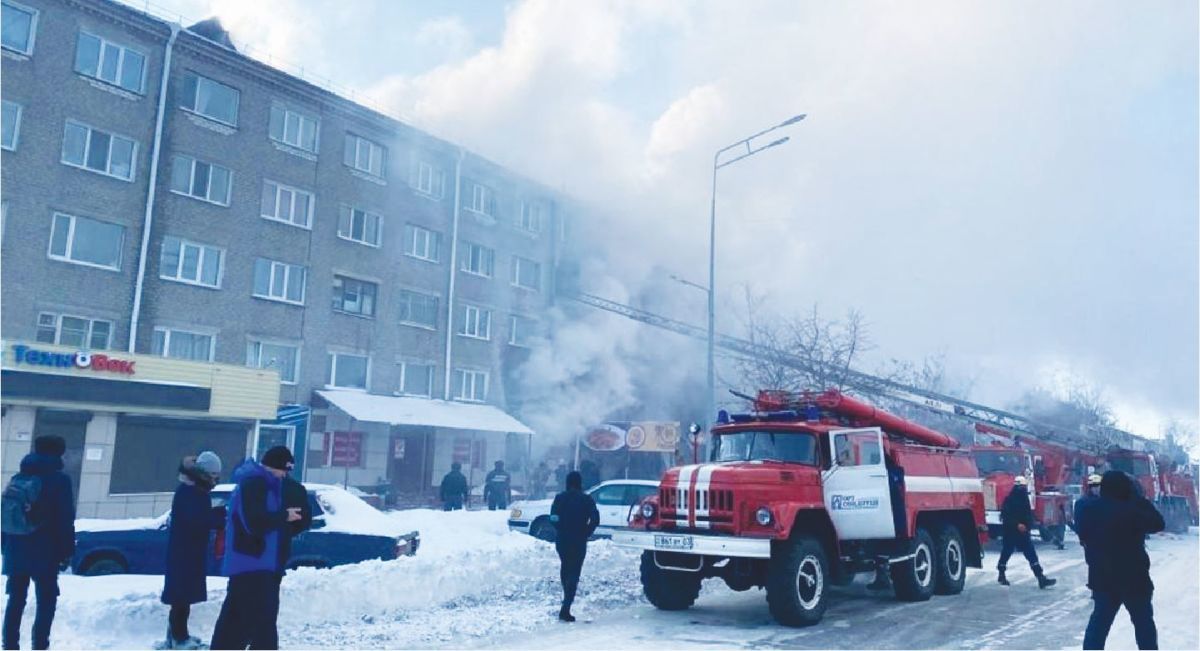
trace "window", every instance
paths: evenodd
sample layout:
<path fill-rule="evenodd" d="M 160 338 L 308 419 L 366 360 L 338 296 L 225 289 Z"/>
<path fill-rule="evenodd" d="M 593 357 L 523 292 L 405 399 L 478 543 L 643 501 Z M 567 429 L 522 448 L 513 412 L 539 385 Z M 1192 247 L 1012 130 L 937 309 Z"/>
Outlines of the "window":
<path fill-rule="evenodd" d="M 172 162 L 171 191 L 180 194 L 224 206 L 229 206 L 232 174 L 228 168 L 202 161 L 186 155 L 175 155 Z"/>
<path fill-rule="evenodd" d="M 68 120 L 65 127 L 61 162 L 70 166 L 79 167 L 127 181 L 132 180 L 137 144 L 131 139 L 102 131 L 80 123 Z"/>
<path fill-rule="evenodd" d="M 536 333 L 536 320 L 527 317 L 516 315 L 510 315 L 509 320 L 509 332 L 510 330 L 509 344 L 516 346 L 526 347 L 530 345 L 530 341 Z"/>
<path fill-rule="evenodd" d="M 445 174 L 443 170 L 423 161 L 416 161 L 410 179 L 410 186 L 419 193 L 434 199 L 440 199 L 444 196 L 445 186 Z"/>
<path fill-rule="evenodd" d="M 139 94 L 143 92 L 146 57 L 142 53 L 80 30 L 78 37 L 75 64 L 75 70 L 82 74 Z"/>
<path fill-rule="evenodd" d="M 405 228 L 405 237 L 404 250 L 405 254 L 425 261 L 440 262 L 441 233 L 408 223 Z"/>
<path fill-rule="evenodd" d="M 535 201 L 523 201 L 521 207 L 516 224 L 518 228 L 534 233 L 540 233 L 542 228 L 543 203 Z"/>
<path fill-rule="evenodd" d="M 383 177 L 383 165 L 384 151 L 383 147 L 376 143 L 356 135 L 348 133 L 345 140 L 344 163 L 348 166 L 373 176 Z"/>
<path fill-rule="evenodd" d="M 340 209 L 338 227 L 338 236 L 344 239 L 376 247 L 380 246 L 382 216 L 362 209 L 343 205 Z"/>
<path fill-rule="evenodd" d="M 40 313 L 38 316 L 36 340 L 43 343 L 77 347 L 81 349 L 102 350 L 109 348 L 112 330 L 112 321 L 49 313 Z"/>
<path fill-rule="evenodd" d="M 178 485 L 178 461 L 185 456 L 194 455 L 202 441 L 203 448 L 215 452 L 222 460 L 227 460 L 225 476 L 229 477 L 231 465 L 228 460 L 242 460 L 247 452 L 247 425 L 245 421 L 223 421 L 214 419 L 172 418 L 115 414 L 115 441 L 111 449 L 113 463 L 109 488 L 109 494 L 151 493 L 169 493 Z"/>
<path fill-rule="evenodd" d="M 252 296 L 302 305 L 305 299 L 306 275 L 306 267 L 261 258 L 257 258 L 255 262 Z"/>
<path fill-rule="evenodd" d="M 341 276 L 335 276 L 333 291 L 333 309 L 340 312 L 369 317 L 374 315 L 377 292 L 377 285 L 374 283 Z"/>
<path fill-rule="evenodd" d="M 38 14 L 37 10 L 6 0 L 2 4 L 2 15 L 0 15 L 0 33 L 2 33 L 2 44 L 3 48 L 27 55 L 32 55 Z"/>
<path fill-rule="evenodd" d="M 122 226 L 87 218 L 56 213 L 53 217 L 49 256 L 54 259 L 115 270 L 120 270 L 124 231 Z"/>
<path fill-rule="evenodd" d="M 414 362 L 401 362 L 400 367 L 400 381 L 398 393 L 405 395 L 431 397 L 434 372 L 434 365 L 428 363 Z"/>
<path fill-rule="evenodd" d="M 11 151 L 15 150 L 18 142 L 20 122 L 22 110 L 22 106 L 14 102 L 4 100 L 0 109 L 0 116 L 2 116 L 3 130 L 2 141 L 0 145 L 3 149 Z"/>
<path fill-rule="evenodd" d="M 494 216 L 494 194 L 491 188 L 480 183 L 472 182 L 469 185 L 471 192 L 468 198 L 466 209 L 489 217 Z"/>
<path fill-rule="evenodd" d="M 468 242 L 462 242 L 464 248 L 460 266 L 461 271 L 487 277 L 492 277 L 494 270 L 494 253 L 492 249 Z"/>
<path fill-rule="evenodd" d="M 265 218 L 305 228 L 310 227 L 315 196 L 310 192 L 265 179 L 262 193 L 260 215 Z"/>
<path fill-rule="evenodd" d="M 433 329 L 436 329 L 438 320 L 438 308 L 439 300 L 438 296 L 402 289 L 399 293 L 399 302 L 400 310 L 399 319 L 401 323 Z"/>
<path fill-rule="evenodd" d="M 220 286 L 224 250 L 218 248 L 185 240 L 171 236 L 166 236 L 163 241 L 159 274 L 160 278 L 215 288 Z"/>
<path fill-rule="evenodd" d="M 626 492 L 626 486 L 619 484 L 610 485 L 597 489 L 590 494 L 597 505 L 605 505 L 609 506 L 618 505 L 623 505 Z"/>
<path fill-rule="evenodd" d="M 210 335 L 169 328 L 159 327 L 154 329 L 152 348 L 152 354 L 169 358 L 199 361 L 212 361 L 214 345 L 214 337 Z"/>
<path fill-rule="evenodd" d="M 365 355 L 331 352 L 329 356 L 329 385 L 335 387 L 359 389 L 368 389 L 369 357 Z"/>
<path fill-rule="evenodd" d="M 527 289 L 536 290 L 540 290 L 541 286 L 541 273 L 540 264 L 532 260 L 517 256 L 513 256 L 513 260 L 511 281 L 513 285 Z"/>
<path fill-rule="evenodd" d="M 275 103 L 271 108 L 269 128 L 269 135 L 272 140 L 313 153 L 317 152 L 319 121 L 315 118 Z"/>
<path fill-rule="evenodd" d="M 225 124 L 237 127 L 240 92 L 231 87 L 189 71 L 183 75 L 181 94 L 181 107 L 187 110 Z"/>
<path fill-rule="evenodd" d="M 297 380 L 299 350 L 298 346 L 264 341 L 249 341 L 247 349 L 246 365 L 253 368 L 268 369 L 278 370 L 282 384 L 295 384 Z"/>
<path fill-rule="evenodd" d="M 458 400 L 477 402 L 483 402 L 487 400 L 488 377 L 487 372 L 462 369 L 455 369 L 453 378 L 454 398 Z"/>
<path fill-rule="evenodd" d="M 490 310 L 471 305 L 463 305 L 460 313 L 458 335 L 486 340 L 490 338 L 490 326 L 491 314 Z"/>

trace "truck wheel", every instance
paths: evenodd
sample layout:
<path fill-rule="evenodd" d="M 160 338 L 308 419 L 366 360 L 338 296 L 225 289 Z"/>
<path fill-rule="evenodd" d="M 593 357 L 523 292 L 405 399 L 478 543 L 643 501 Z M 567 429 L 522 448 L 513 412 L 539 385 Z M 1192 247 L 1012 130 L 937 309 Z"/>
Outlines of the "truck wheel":
<path fill-rule="evenodd" d="M 810 536 L 800 536 L 788 544 L 779 546 L 773 551 L 769 563 L 767 585 L 767 598 L 770 612 L 776 621 L 783 625 L 796 627 L 813 625 L 821 620 L 828 603 L 827 585 L 830 581 L 825 551 L 819 540 Z"/>
<path fill-rule="evenodd" d="M 539 517 L 531 524 L 530 534 L 534 537 L 547 542 L 556 542 L 557 535 L 557 531 L 553 524 L 549 522 L 548 518 L 544 517 Z"/>
<path fill-rule="evenodd" d="M 128 569 L 124 562 L 120 558 L 106 557 L 102 557 L 93 561 L 86 563 L 82 569 L 83 576 L 101 576 L 126 573 Z"/>
<path fill-rule="evenodd" d="M 947 524 L 940 532 L 936 545 L 936 569 L 934 579 L 934 593 L 942 595 L 952 595 L 961 593 L 965 585 L 966 563 L 964 547 L 961 535 L 957 527 Z"/>
<path fill-rule="evenodd" d="M 922 527 L 917 529 L 912 548 L 913 558 L 891 565 L 891 573 L 896 595 L 900 601 L 926 601 L 933 595 L 935 568 L 934 542 L 926 529 Z"/>
<path fill-rule="evenodd" d="M 701 579 L 699 572 L 663 570 L 655 563 L 653 551 L 648 550 L 643 552 L 641 559 L 640 574 L 644 593 L 648 601 L 658 609 L 673 611 L 684 610 L 693 605 L 700 591 Z"/>

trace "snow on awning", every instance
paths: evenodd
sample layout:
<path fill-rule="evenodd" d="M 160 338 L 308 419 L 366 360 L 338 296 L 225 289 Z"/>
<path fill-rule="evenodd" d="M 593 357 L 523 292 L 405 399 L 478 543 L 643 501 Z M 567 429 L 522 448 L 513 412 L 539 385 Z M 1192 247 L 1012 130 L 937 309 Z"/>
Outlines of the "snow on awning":
<path fill-rule="evenodd" d="M 491 405 L 454 402 L 423 398 L 384 396 L 355 391 L 335 390 L 319 390 L 317 394 L 356 420 L 397 425 L 421 425 L 455 429 L 511 433 L 534 434 L 531 429 L 505 412 Z"/>

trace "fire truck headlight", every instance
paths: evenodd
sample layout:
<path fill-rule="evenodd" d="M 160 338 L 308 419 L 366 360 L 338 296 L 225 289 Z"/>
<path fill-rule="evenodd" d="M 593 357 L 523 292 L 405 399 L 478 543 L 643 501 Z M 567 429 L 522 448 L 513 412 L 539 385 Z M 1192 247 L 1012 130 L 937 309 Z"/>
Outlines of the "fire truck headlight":
<path fill-rule="evenodd" d="M 641 507 L 641 513 L 642 517 L 646 520 L 650 520 L 654 517 L 655 511 L 654 504 L 650 503 L 644 503 Z"/>
<path fill-rule="evenodd" d="M 759 508 L 755 513 L 755 517 L 758 524 L 764 526 L 771 524 L 772 520 L 772 515 L 770 509 L 764 506 Z"/>

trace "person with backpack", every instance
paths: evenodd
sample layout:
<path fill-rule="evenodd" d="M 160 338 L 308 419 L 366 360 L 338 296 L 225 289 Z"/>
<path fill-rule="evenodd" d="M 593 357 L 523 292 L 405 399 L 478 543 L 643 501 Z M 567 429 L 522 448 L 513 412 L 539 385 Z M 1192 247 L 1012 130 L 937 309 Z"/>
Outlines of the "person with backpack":
<path fill-rule="evenodd" d="M 57 436 L 40 436 L 34 440 L 34 452 L 22 458 L 19 473 L 12 478 L 3 493 L 1 526 L 2 532 L 3 574 L 8 577 L 6 589 L 8 598 L 3 625 L 3 645 L 5 649 L 19 649 L 20 628 L 30 583 L 34 583 L 37 608 L 32 631 L 32 648 L 47 650 L 59 592 L 57 578 L 61 565 L 74 554 L 75 537 L 74 524 L 75 516 L 73 492 L 70 478 L 64 473 L 62 457 L 66 448 L 64 438 Z"/>
<path fill-rule="evenodd" d="M 209 493 L 218 482 L 222 468 L 221 459 L 212 451 L 203 451 L 198 456 L 184 458 L 179 468 L 179 484 L 173 499 L 169 523 L 164 586 L 161 601 L 170 607 L 167 635 L 163 649 L 202 649 L 202 640 L 189 634 L 188 627 L 191 605 L 207 601 L 207 563 L 210 532 L 223 526 L 226 514 L 225 506 L 212 507 Z"/>

